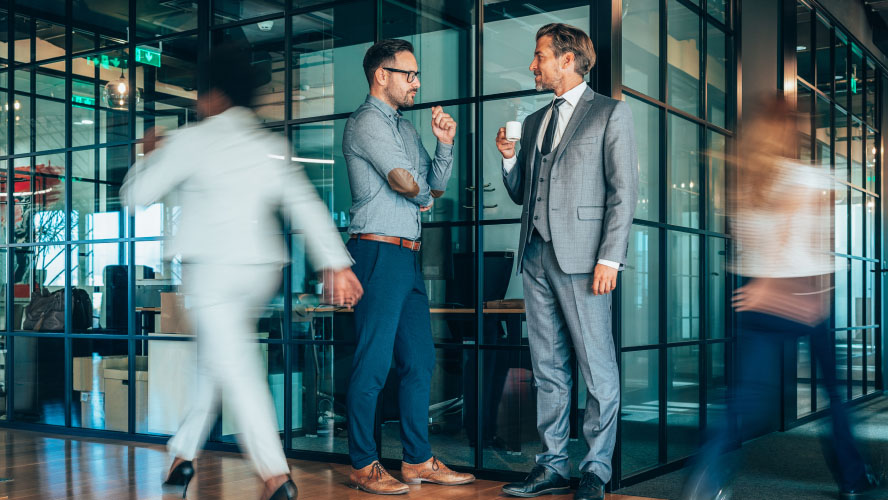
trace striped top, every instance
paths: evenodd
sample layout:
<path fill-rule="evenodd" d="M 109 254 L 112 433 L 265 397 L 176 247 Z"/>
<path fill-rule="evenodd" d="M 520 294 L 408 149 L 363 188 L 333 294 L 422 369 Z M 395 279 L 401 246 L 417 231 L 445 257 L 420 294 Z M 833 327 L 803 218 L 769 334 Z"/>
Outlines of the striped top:
<path fill-rule="evenodd" d="M 728 266 L 733 273 L 750 277 L 790 278 L 830 274 L 836 271 L 835 259 L 830 255 L 831 229 L 830 195 L 835 188 L 835 179 L 822 169 L 788 159 L 776 163 L 777 172 L 768 197 L 775 201 L 763 207 L 738 206 L 730 227 L 735 245 L 734 259 Z"/>

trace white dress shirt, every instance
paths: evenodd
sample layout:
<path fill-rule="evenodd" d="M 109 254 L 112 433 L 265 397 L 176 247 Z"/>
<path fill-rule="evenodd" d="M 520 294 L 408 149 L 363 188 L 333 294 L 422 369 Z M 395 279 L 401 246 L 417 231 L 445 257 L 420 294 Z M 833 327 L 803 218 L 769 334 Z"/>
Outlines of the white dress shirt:
<path fill-rule="evenodd" d="M 563 95 L 554 97 L 563 97 L 566 101 L 559 106 L 559 111 L 558 120 L 553 139 L 552 148 L 553 152 L 560 142 L 562 136 L 572 116 L 577 104 L 582 97 L 586 90 L 587 85 L 584 80 L 582 83 L 567 91 Z M 536 144 L 537 149 L 541 148 L 545 133 L 547 127 L 551 116 L 552 106 L 550 106 L 541 122 L 538 132 Z M 503 170 L 507 175 L 517 162 L 517 154 L 510 158 L 503 158 Z M 599 259 L 598 263 L 615 269 L 619 269 L 619 263 L 603 259 Z"/>

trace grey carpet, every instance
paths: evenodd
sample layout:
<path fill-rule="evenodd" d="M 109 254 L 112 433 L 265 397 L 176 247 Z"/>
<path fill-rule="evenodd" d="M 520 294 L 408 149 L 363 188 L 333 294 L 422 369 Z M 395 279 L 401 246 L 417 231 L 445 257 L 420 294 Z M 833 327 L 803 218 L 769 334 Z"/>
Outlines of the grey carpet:
<path fill-rule="evenodd" d="M 826 500 L 838 498 L 838 489 L 824 460 L 820 438 L 829 434 L 829 418 L 823 418 L 785 433 L 773 433 L 743 444 L 742 448 L 731 453 L 731 458 L 738 459 L 740 464 L 738 472 L 731 484 L 733 492 L 732 500 Z M 856 408 L 853 412 L 855 431 L 861 450 L 875 468 L 882 470 L 888 469 L 888 398 L 882 397 Z M 663 499 L 678 499 L 687 469 L 672 473 L 617 491 L 622 494 Z"/>

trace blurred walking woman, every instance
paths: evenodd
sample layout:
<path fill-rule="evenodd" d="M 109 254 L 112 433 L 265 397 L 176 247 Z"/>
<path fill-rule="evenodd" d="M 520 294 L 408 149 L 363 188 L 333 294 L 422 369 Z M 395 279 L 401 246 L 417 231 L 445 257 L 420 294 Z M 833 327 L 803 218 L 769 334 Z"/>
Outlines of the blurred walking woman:
<path fill-rule="evenodd" d="M 730 268 L 741 284 L 733 296 L 733 305 L 737 313 L 739 358 L 734 398 L 729 404 L 729 415 L 738 416 L 743 427 L 756 429 L 769 420 L 768 395 L 779 389 L 779 353 L 784 340 L 808 336 L 815 357 L 820 366 L 820 377 L 829 395 L 832 420 L 832 446 L 826 458 L 839 485 L 841 500 L 871 498 L 879 488 L 876 479 L 871 476 L 853 438 L 848 417 L 843 408 L 837 385 L 835 367 L 835 347 L 828 321 L 835 263 L 830 253 L 831 196 L 835 182 L 826 169 L 794 159 L 798 151 L 798 117 L 783 99 L 772 99 L 761 102 L 760 113 L 746 120 L 739 141 L 739 155 L 734 169 L 736 190 L 731 198 L 729 226 L 734 245 Z M 732 430 L 729 426 L 715 431 L 702 452 L 684 490 L 684 499 L 721 499 L 730 497 L 726 484 L 730 474 L 728 464 L 720 457 L 732 443 Z"/>

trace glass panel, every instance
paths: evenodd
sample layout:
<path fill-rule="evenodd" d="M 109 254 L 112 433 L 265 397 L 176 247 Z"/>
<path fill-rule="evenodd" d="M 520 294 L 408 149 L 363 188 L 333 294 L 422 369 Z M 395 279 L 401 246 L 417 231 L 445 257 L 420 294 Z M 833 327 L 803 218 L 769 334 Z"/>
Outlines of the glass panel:
<path fill-rule="evenodd" d="M 837 103 L 847 108 L 847 100 L 850 85 L 848 77 L 848 45 L 847 38 L 840 30 L 835 30 L 835 64 L 834 69 L 835 89 L 835 93 L 834 97 Z"/>
<path fill-rule="evenodd" d="M 7 68 L 9 61 L 9 48 L 8 43 L 0 45 L 0 67 Z M 9 13 L 4 9 L 0 11 L 0 32 L 4 35 L 8 35 L 8 30 L 7 30 L 9 18 Z"/>
<path fill-rule="evenodd" d="M 834 209 L 834 220 L 833 224 L 834 236 L 834 247 L 836 253 L 848 254 L 850 250 L 848 239 L 850 231 L 848 225 L 849 207 L 850 197 L 849 188 L 842 184 L 836 183 Z"/>
<path fill-rule="evenodd" d="M 708 238 L 709 291 L 708 336 L 710 338 L 723 338 L 728 336 L 729 332 L 726 314 L 731 314 L 726 309 L 726 302 L 727 272 L 726 268 L 727 252 L 727 240 L 720 238 Z"/>
<path fill-rule="evenodd" d="M 283 12 L 286 5 L 286 0 L 218 0 L 213 2 L 213 22 L 216 24 L 231 22 L 269 15 L 276 13 Z"/>
<path fill-rule="evenodd" d="M 723 23 L 727 23 L 728 5 L 728 0 L 707 0 L 707 12 L 718 20 Z"/>
<path fill-rule="evenodd" d="M 432 374 L 429 416 L 429 440 L 435 455 L 447 464 L 473 466 L 475 453 L 472 445 L 476 439 L 470 439 L 464 429 L 463 408 L 464 396 L 475 396 L 477 384 L 472 373 L 464 368 L 472 364 L 467 358 L 476 356 L 474 350 L 464 350 L 460 348 L 437 348 L 435 364 Z M 398 403 L 399 381 L 393 366 L 387 383 L 382 392 L 381 406 L 382 416 L 382 447 L 379 455 L 384 458 L 402 459 L 402 448 L 400 437 L 400 415 Z M 491 396 L 491 405 L 495 401 Z M 470 410 L 466 409 L 467 417 Z"/>
<path fill-rule="evenodd" d="M 860 260 L 854 259 L 851 266 L 851 284 L 850 288 L 851 294 L 851 313 L 853 320 L 852 326 L 863 326 L 867 325 L 865 317 L 867 306 L 867 300 L 865 286 L 864 262 Z"/>
<path fill-rule="evenodd" d="M 93 57 L 93 64 L 97 63 L 95 57 L 98 57 L 99 100 L 101 112 L 100 117 L 100 130 L 99 141 L 103 143 L 121 141 L 130 139 L 129 126 L 129 118 L 130 94 L 133 90 L 131 83 L 128 78 L 128 72 L 123 66 L 127 60 L 129 49 L 122 49 L 104 53 Z M 136 100 L 141 99 L 141 91 L 136 89 Z"/>
<path fill-rule="evenodd" d="M 354 111 L 363 101 L 367 92 L 367 83 L 361 66 L 366 50 L 372 45 L 374 38 L 374 25 L 366 21 L 375 17 L 375 2 L 361 1 L 337 6 L 313 13 L 293 17 L 292 24 L 291 72 L 292 86 L 292 118 L 302 118 Z"/>
<path fill-rule="evenodd" d="M 659 351 L 655 350 L 628 352 L 622 354 L 621 379 L 621 452 L 620 457 L 623 475 L 625 476 L 659 464 L 659 355 Z"/>
<path fill-rule="evenodd" d="M 33 123 L 35 128 L 34 132 L 34 136 L 36 140 L 36 147 L 35 151 L 39 152 L 43 151 L 61 149 L 65 147 L 65 103 L 46 99 L 36 99 L 36 115 Z"/>
<path fill-rule="evenodd" d="M 855 256 L 864 256 L 864 236 L 863 232 L 865 211 L 864 210 L 864 193 L 852 188 L 851 193 L 851 254 Z M 837 219 L 837 224 L 840 222 Z"/>
<path fill-rule="evenodd" d="M 119 194 L 119 190 L 128 167 L 130 158 L 128 145 L 94 150 L 76 151 L 72 153 L 72 170 L 73 174 L 72 193 L 72 238 L 79 240 L 107 239 L 125 237 L 127 221 Z"/>
<path fill-rule="evenodd" d="M 672 342 L 686 341 L 700 338 L 700 269 L 699 236 L 690 234 L 671 231 L 667 235 L 668 263 L 669 267 L 667 276 L 668 282 L 667 308 L 668 328 L 667 341 Z"/>
<path fill-rule="evenodd" d="M 699 196 L 700 184 L 699 180 L 700 168 L 699 146 L 700 142 L 700 126 L 688 120 L 670 114 L 668 118 L 668 138 L 669 148 L 668 167 L 669 181 L 671 188 L 668 201 L 669 207 L 667 222 L 676 225 L 690 227 L 699 227 L 699 219 L 700 201 Z"/>
<path fill-rule="evenodd" d="M 59 368 L 65 365 L 64 339 L 42 338 L 14 337 L 14 393 L 13 410 L 15 419 L 24 422 L 65 426 L 65 370 Z"/>
<path fill-rule="evenodd" d="M 666 435 L 667 455 L 667 460 L 671 461 L 688 456 L 697 450 L 700 438 L 699 427 L 700 410 L 699 355 L 699 345 L 693 345 L 667 349 L 667 378 L 666 382 L 667 398 L 667 431 Z"/>
<path fill-rule="evenodd" d="M 864 168 L 864 131 L 862 123 L 856 118 L 853 118 L 851 125 L 851 182 L 856 185 L 860 186 L 864 186 L 866 182 Z"/>
<path fill-rule="evenodd" d="M 473 96 L 474 92 L 474 38 L 473 21 L 475 16 L 474 9 L 465 5 L 442 3 L 430 5 L 426 2 L 405 3 L 397 0 L 387 0 L 381 3 L 380 17 L 386 21 L 382 24 L 381 38 L 402 38 L 412 43 L 421 74 L 421 86 L 416 98 L 417 102 L 427 102 Z"/>
<path fill-rule="evenodd" d="M 622 274 L 622 300 L 621 304 L 622 330 L 621 345 L 625 347 L 658 343 L 660 326 L 659 317 L 659 270 L 660 266 L 659 249 L 659 229 L 633 225 L 629 239 L 628 252 L 625 268 Z"/>
<path fill-rule="evenodd" d="M 65 90 L 65 75 L 66 65 L 65 61 L 62 61 L 40 66 L 36 68 L 36 83 L 35 87 L 37 95 L 53 98 L 60 100 L 64 103 L 66 95 Z"/>
<path fill-rule="evenodd" d="M 147 63 L 139 63 L 136 69 L 136 81 L 142 97 L 137 103 L 137 138 L 143 137 L 145 130 L 154 127 L 160 127 L 167 131 L 178 129 L 197 121 L 196 109 L 198 78 L 198 40 L 196 36 L 163 41 L 163 54 L 150 56 L 159 59 L 159 68 Z"/>
<path fill-rule="evenodd" d="M 726 137 L 716 132 L 711 131 L 707 132 L 708 139 L 709 165 L 709 190 L 706 198 L 707 218 L 707 225 L 710 230 L 721 233 L 726 232 L 726 176 L 725 161 L 727 153 L 726 144 Z"/>
<path fill-rule="evenodd" d="M 10 283 L 9 276 L 7 269 L 9 249 L 0 249 L 0 279 L 0 331 L 7 331 L 7 317 L 6 319 L 7 305 L 6 301 L 8 287 Z M 5 362 L 0 367 L 0 381 L 3 381 L 0 385 L 0 396 L 5 395 L 6 388 L 5 383 L 5 379 L 2 374 L 4 373 Z M 0 354 L 1 352 L 0 361 L 5 361 L 5 350 L 6 348 L 5 339 L 0 336 Z M 0 399 L 0 416 L 5 408 L 2 407 L 3 401 Z"/>
<path fill-rule="evenodd" d="M 483 31 L 483 93 L 486 95 L 535 88 L 534 75 L 528 69 L 534 54 L 536 43 L 535 35 L 540 26 L 553 22 L 561 22 L 580 28 L 588 34 L 590 25 L 590 8 L 587 3 L 574 0 L 535 0 L 518 4 L 499 2 L 485 2 L 483 15 L 485 23 Z"/>
<path fill-rule="evenodd" d="M 839 331 L 835 333 L 836 351 L 836 366 L 838 386 L 838 390 L 840 394 L 840 399 L 845 402 L 848 398 L 848 380 L 849 376 L 848 369 L 849 356 L 848 347 L 848 331 Z"/>
<path fill-rule="evenodd" d="M 707 427 L 716 428 L 727 426 L 729 418 L 728 408 L 729 402 L 729 373 L 732 366 L 730 344 L 724 343 L 718 343 L 708 345 L 706 362 L 707 378 Z"/>
<path fill-rule="evenodd" d="M 814 82 L 813 73 L 813 64 L 812 57 L 813 51 L 811 45 L 811 35 L 812 9 L 803 3 L 797 1 L 796 10 L 797 35 L 796 46 L 796 51 L 797 73 L 798 77 L 812 83 Z"/>
<path fill-rule="evenodd" d="M 862 50 L 856 44 L 852 44 L 851 57 L 850 79 L 851 107 L 852 114 L 862 119 L 864 111 L 864 62 Z"/>
<path fill-rule="evenodd" d="M 149 384 L 136 384 L 137 420 L 136 432 L 151 434 L 170 435 L 175 434 L 190 409 L 195 398 L 197 355 L 196 345 L 191 335 L 175 334 L 158 334 L 156 339 L 136 341 L 137 351 L 137 367 L 143 366 L 147 373 Z M 137 309 L 137 322 L 140 317 Z M 138 361 L 139 357 L 146 361 Z"/>
<path fill-rule="evenodd" d="M 667 51 L 668 67 L 667 73 L 668 83 L 668 104 L 693 115 L 700 115 L 700 50 L 701 40 L 699 16 L 679 2 L 670 2 L 667 15 L 668 23 L 668 37 L 669 43 Z"/>
<path fill-rule="evenodd" d="M 72 389 L 71 420 L 73 427 L 110 430 L 128 432 L 128 399 L 130 383 L 128 370 L 129 364 L 127 340 L 96 340 L 72 340 Z M 136 386 L 146 386 L 148 382 L 144 356 L 136 356 Z M 145 403 L 137 399 L 137 427 L 144 424 Z"/>
<path fill-rule="evenodd" d="M 127 314 L 128 278 L 126 263 L 127 243 L 104 243 L 92 245 L 73 245 L 72 250 L 72 308 L 73 312 L 72 331 L 77 333 L 93 330 L 89 333 L 127 334 L 128 330 Z M 78 303 L 86 302 L 81 294 L 84 290 L 88 296 L 92 310 L 89 319 L 80 313 Z"/>
<path fill-rule="evenodd" d="M 814 146 L 815 160 L 824 170 L 831 170 L 831 153 L 832 149 L 831 140 L 832 136 L 831 119 L 831 107 L 828 101 L 817 96 L 815 106 L 815 115 L 814 119 L 815 129 L 815 142 Z"/>
<path fill-rule="evenodd" d="M 472 106 L 462 105 L 460 106 L 447 106 L 443 108 L 458 124 L 454 140 L 452 173 L 443 195 L 435 200 L 432 209 L 421 214 L 423 222 L 470 220 L 474 217 L 474 192 L 471 188 L 474 183 L 472 153 L 474 149 L 472 142 L 474 125 Z M 438 142 L 431 129 L 431 108 L 425 108 L 420 110 L 404 111 L 403 116 L 410 121 L 418 133 L 429 156 L 433 159 Z M 499 197 L 496 193 L 506 191 L 501 179 L 498 184 L 491 180 L 491 185 L 484 188 L 484 215 L 493 214 L 499 211 Z M 488 196 L 494 196 L 496 201 L 487 200 Z M 492 136 L 484 137 L 496 137 L 495 131 Z"/>
<path fill-rule="evenodd" d="M 198 2 L 161 2 L 150 0 L 136 0 L 136 38 L 150 38 L 193 29 L 197 28 Z M 128 6 L 123 4 L 124 9 Z M 128 18 L 128 14 L 124 19 Z"/>
<path fill-rule="evenodd" d="M 520 238 L 520 224 L 503 224 L 483 226 L 484 258 L 484 318 L 482 343 L 486 345 L 527 345 L 527 327 L 523 313 L 524 307 L 523 280 L 517 273 L 519 263 L 515 257 Z M 463 297 L 475 299 L 474 293 L 467 291 L 472 286 L 468 279 L 472 272 L 471 256 L 463 257 L 464 264 L 455 265 L 454 269 L 458 271 L 457 279 L 462 279 L 461 283 L 448 290 L 452 297 L 447 301 L 462 305 L 466 301 Z M 517 304 L 499 304 L 495 301 L 503 299 L 517 301 Z M 454 292 L 461 297 L 453 300 Z M 464 327 L 471 331 L 471 324 Z M 474 320 L 466 317 L 465 321 Z"/>
<path fill-rule="evenodd" d="M 850 126 L 847 113 L 839 107 L 835 107 L 835 175 L 838 179 L 845 180 L 849 180 L 850 168 L 849 150 Z"/>
<path fill-rule="evenodd" d="M 283 356 L 285 346 L 278 344 L 260 343 L 250 345 L 251 352 L 245 354 L 251 356 L 261 356 L 260 362 L 267 376 L 268 384 L 276 412 L 277 428 L 280 433 L 281 440 L 284 427 L 284 367 Z M 221 410 L 221 442 L 237 443 L 236 434 L 240 432 L 241 426 L 252 425 L 248 422 L 242 423 L 236 422 L 230 405 L 226 405 L 223 398 Z M 263 335 L 268 336 L 266 332 L 259 332 L 260 339 Z"/>
<path fill-rule="evenodd" d="M 98 98 L 97 74 L 100 67 L 93 64 L 89 56 L 72 59 L 72 146 L 76 147 L 96 144 L 99 118 L 97 96 Z"/>
<path fill-rule="evenodd" d="M 0 72 L 0 155 L 6 155 L 11 153 L 10 148 L 8 131 L 10 120 L 15 120 L 12 116 L 17 114 L 16 110 L 10 111 L 8 87 L 8 73 L 4 72 Z M 21 119 L 17 115 L 16 118 Z"/>
<path fill-rule="evenodd" d="M 292 376 L 292 422 L 293 436 L 291 444 L 294 449 L 304 451 L 317 451 L 342 454 L 348 454 L 346 396 L 351 373 L 354 345 L 307 345 L 290 346 L 293 366 Z M 272 385 L 277 382 L 275 376 L 270 376 Z"/>
<path fill-rule="evenodd" d="M 872 191 L 877 190 L 876 166 L 877 154 L 880 148 L 877 141 L 878 137 L 875 131 L 867 126 L 866 132 L 865 153 L 864 176 L 864 187 L 868 190 Z"/>
<path fill-rule="evenodd" d="M 29 63 L 33 61 L 33 55 L 30 42 L 33 26 L 33 18 L 17 15 L 14 20 L 15 38 L 15 61 L 19 63 Z"/>
<path fill-rule="evenodd" d="M 31 99 L 25 94 L 16 93 L 12 106 L 14 119 L 13 125 L 14 145 L 14 153 L 19 154 L 32 152 L 34 147 L 32 139 L 32 108 Z M 18 71 L 16 74 L 16 87 L 20 84 L 19 77 L 22 72 Z"/>
<path fill-rule="evenodd" d="M 830 408 L 830 400 L 823 381 L 823 368 L 819 363 L 815 363 L 817 375 L 816 400 L 817 405 L 816 410 L 818 411 Z"/>
<path fill-rule="evenodd" d="M 643 0 L 639 2 L 631 2 L 623 5 L 622 26 L 622 84 L 650 96 L 659 98 L 660 88 L 660 35 L 659 31 L 660 19 L 659 8 L 660 2 L 656 0 Z M 636 129 L 638 117 L 636 114 Z"/>
<path fill-rule="evenodd" d="M 516 350 L 504 351 L 484 349 L 480 351 L 481 361 L 480 374 L 491 373 L 496 382 L 482 384 L 482 392 L 480 400 L 484 406 L 481 411 L 490 416 L 482 421 L 482 429 L 485 443 L 482 455 L 483 467 L 487 469 L 525 471 L 534 466 L 534 455 L 539 449 L 539 438 L 536 428 L 536 393 L 533 386 L 533 378 L 529 353 L 525 350 Z M 476 435 L 471 423 L 467 423 L 467 433 Z M 467 415 L 471 415 L 471 410 L 467 409 Z"/>
<path fill-rule="evenodd" d="M 863 295 L 864 307 L 863 324 L 868 326 L 876 324 L 876 294 L 874 286 L 875 276 L 875 266 L 871 261 L 864 264 L 864 286 Z"/>
<path fill-rule="evenodd" d="M 0 420 L 7 420 L 7 398 L 8 382 L 6 374 L 7 370 L 6 362 L 8 350 L 8 337 L 4 336 L 0 336 Z"/>
<path fill-rule="evenodd" d="M 64 241 L 65 237 L 65 167 L 64 154 L 31 158 L 19 158 L 14 161 L 14 196 L 13 200 L 15 219 L 15 242 L 20 243 Z"/>
<path fill-rule="evenodd" d="M 660 112 L 657 108 L 637 99 L 627 96 L 626 101 L 629 105 L 633 116 L 639 161 L 639 175 L 638 198 L 634 218 L 655 221 L 659 221 L 659 178 Z"/>
<path fill-rule="evenodd" d="M 251 77 L 255 87 L 252 107 L 262 122 L 282 121 L 285 117 L 284 98 L 285 68 L 284 47 L 285 31 L 284 20 L 267 21 L 260 24 L 273 23 L 267 30 L 256 24 L 250 24 L 214 33 L 214 47 L 226 41 L 247 41 L 252 54 Z"/>
<path fill-rule="evenodd" d="M 877 88 L 878 84 L 876 69 L 873 60 L 868 58 L 867 61 L 865 95 L 865 107 L 866 121 L 871 125 L 876 125 Z"/>
<path fill-rule="evenodd" d="M 876 361 L 877 353 L 876 355 L 875 330 L 866 330 L 866 364 L 867 382 L 866 393 L 871 393 L 876 391 L 876 380 L 877 374 Z"/>
<path fill-rule="evenodd" d="M 347 227 L 350 223 L 350 210 L 352 203 L 346 164 L 343 156 L 341 143 L 346 119 L 318 122 L 293 126 L 291 140 L 294 159 L 302 165 L 309 180 L 313 183 L 325 205 L 331 210 L 334 223 L 340 227 Z"/>
<path fill-rule="evenodd" d="M 848 281 L 848 271 L 851 266 L 849 259 L 836 257 L 836 264 L 834 302 L 834 319 L 836 328 L 846 327 L 849 326 L 848 317 L 848 296 L 849 292 Z"/>
<path fill-rule="evenodd" d="M 474 343 L 475 321 L 475 287 L 474 262 L 476 254 L 472 227 L 467 226 L 457 227 L 435 226 L 422 228 L 423 246 L 420 257 L 431 313 L 433 338 L 437 342 L 462 343 Z M 484 251 L 485 271 L 485 288 L 482 300 L 493 308 L 503 308 L 491 302 L 504 300 L 510 279 L 514 276 L 515 251 Z M 520 339 L 522 314 L 505 312 L 493 315 L 493 321 L 500 317 L 508 325 L 506 330 L 496 331 L 493 324 L 489 333 L 495 343 L 499 342 L 507 332 Z"/>
<path fill-rule="evenodd" d="M 59 332 L 63 330 L 58 320 L 55 325 L 44 325 L 35 321 L 24 321 L 24 310 L 38 290 L 45 288 L 48 293 L 64 290 L 66 276 L 64 271 L 65 249 L 63 245 L 42 245 L 16 249 L 13 255 L 14 259 L 13 266 L 14 273 L 13 286 L 14 319 L 13 330 L 30 331 L 54 331 Z"/>
<path fill-rule="evenodd" d="M 812 112 L 813 114 L 812 92 L 809 88 L 801 84 L 798 85 L 797 105 L 797 109 L 799 116 L 798 122 L 799 154 L 799 158 L 804 162 L 808 162 L 814 159 L 812 128 Z"/>
<path fill-rule="evenodd" d="M 64 56 L 65 54 L 65 27 L 62 25 L 38 19 L 36 22 L 35 34 L 36 32 L 36 45 L 35 60 L 39 61 Z M 17 45 L 16 50 L 19 50 Z"/>
<path fill-rule="evenodd" d="M 9 199 L 9 179 L 8 162 L 5 160 L 0 160 L 0 244 L 8 243 L 7 239 L 9 219 L 7 214 Z M 22 229 L 20 220 L 17 217 L 14 223 L 17 228 Z M 5 268 L 0 269 L 0 276 L 5 276 L 3 273 Z M 0 284 L 5 283 L 5 278 L 0 280 Z M 5 307 L 1 303 L 0 308 Z M 4 329 L 0 327 L 0 332 Z M 4 288 L 0 285 L 0 289 Z M 3 312 L 0 312 L 1 317 Z"/>
<path fill-rule="evenodd" d="M 723 31 L 712 24 L 708 22 L 707 57 L 707 73 L 706 77 L 707 85 L 707 102 L 708 106 L 707 113 L 710 122 L 718 126 L 725 127 L 727 123 L 728 84 L 729 38 Z"/>
<path fill-rule="evenodd" d="M 876 241 L 878 241 L 879 237 L 875 220 L 878 205 L 878 201 L 873 196 L 866 196 L 866 203 L 865 221 L 866 241 L 864 245 L 866 251 L 866 257 L 873 258 L 879 258 L 876 254 Z"/>
<path fill-rule="evenodd" d="M 830 95 L 835 78 L 832 70 L 831 45 L 831 28 L 829 22 L 819 16 L 817 16 L 815 37 L 816 35 L 816 64 L 817 88 L 828 95 Z"/>
<path fill-rule="evenodd" d="M 812 412 L 812 354 L 810 348 L 810 338 L 806 336 L 798 339 L 797 344 L 797 382 L 796 391 L 797 411 L 796 418 L 800 418 Z"/>
<path fill-rule="evenodd" d="M 169 335 L 191 337 L 194 333 L 187 316 L 190 301 L 185 299 L 180 293 L 182 282 L 182 265 L 180 260 L 166 260 L 163 255 L 165 241 L 140 241 L 135 243 L 134 261 L 135 265 L 135 300 L 136 334 Z M 122 306 L 115 302 L 111 307 L 116 311 Z M 120 296 L 123 301 L 122 307 L 126 307 L 126 296 Z M 126 315 L 114 313 L 120 318 Z M 117 295 L 107 297 L 116 299 Z M 162 312 L 164 321 L 160 321 Z"/>
<path fill-rule="evenodd" d="M 552 94 L 542 94 L 483 102 L 482 107 L 484 129 L 481 131 L 482 136 L 490 139 L 483 141 L 483 155 L 481 159 L 484 170 L 483 177 L 485 189 L 496 188 L 484 193 L 484 205 L 493 208 L 484 208 L 483 213 L 484 219 L 517 219 L 521 217 L 522 207 L 514 203 L 509 196 L 503 183 L 502 156 L 496 147 L 494 139 L 499 128 L 504 127 L 507 121 L 515 121 L 524 122 L 529 115 L 552 102 Z M 532 148 L 536 147 L 535 139 L 525 138 L 525 145 Z M 470 193 L 467 199 L 471 201 L 474 197 Z M 473 203 L 467 203 L 470 207 Z M 517 145 L 516 151 L 520 150 Z"/>

